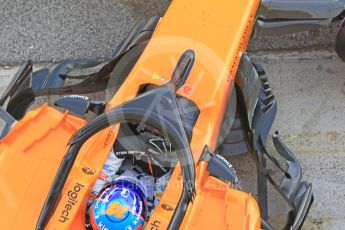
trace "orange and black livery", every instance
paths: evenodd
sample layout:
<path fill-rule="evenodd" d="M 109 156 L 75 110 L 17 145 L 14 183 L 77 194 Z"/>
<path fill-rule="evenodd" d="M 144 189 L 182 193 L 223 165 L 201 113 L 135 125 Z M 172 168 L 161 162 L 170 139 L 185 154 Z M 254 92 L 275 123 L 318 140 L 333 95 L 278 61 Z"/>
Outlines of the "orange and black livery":
<path fill-rule="evenodd" d="M 273 144 L 286 165 L 282 166 L 266 149 L 266 142 L 277 111 L 277 103 L 262 65 L 254 63 L 246 52 L 251 37 L 274 33 L 278 31 L 293 32 L 303 30 L 311 26 L 318 26 L 342 18 L 345 4 L 340 1 L 330 1 L 317 7 L 308 7 L 309 1 L 285 1 L 233 0 L 173 0 L 164 16 L 139 22 L 116 50 L 110 61 L 101 64 L 93 60 L 68 60 L 58 64 L 54 69 L 42 69 L 34 72 L 31 62 L 24 64 L 2 96 L 0 116 L 6 122 L 0 145 L 0 216 L 2 229 L 89 229 L 87 211 L 92 189 L 110 152 L 114 149 L 120 137 L 130 135 L 139 136 L 142 129 L 169 141 L 173 150 L 168 163 L 173 172 L 159 202 L 146 220 L 144 228 L 152 229 L 275 229 L 268 221 L 267 198 L 267 182 L 271 183 L 288 205 L 289 209 L 284 229 L 300 229 L 313 201 L 312 184 L 302 180 L 302 168 L 295 155 L 281 140 L 277 132 L 273 134 Z M 258 195 L 257 199 L 247 192 L 239 189 L 236 171 L 226 157 L 251 152 L 256 163 L 258 174 Z M 283 180 L 276 182 L 266 167 L 266 161 L 271 161 L 283 175 Z M 52 105 L 40 104 L 34 99 L 49 95 L 63 96 Z M 129 209 L 114 202 L 108 211 L 122 217 Z M 163 156 L 148 156 L 147 166 L 152 175 L 156 173 L 155 161 Z M 77 75 L 69 74 L 75 69 L 96 67 L 92 73 Z M 89 94 L 104 90 L 108 92 L 106 98 L 92 98 Z M 85 114 L 94 114 L 94 119 L 86 119 Z M 343 44 L 339 43 L 337 47 L 340 54 Z M 343 25 L 338 33 L 343 33 Z"/>

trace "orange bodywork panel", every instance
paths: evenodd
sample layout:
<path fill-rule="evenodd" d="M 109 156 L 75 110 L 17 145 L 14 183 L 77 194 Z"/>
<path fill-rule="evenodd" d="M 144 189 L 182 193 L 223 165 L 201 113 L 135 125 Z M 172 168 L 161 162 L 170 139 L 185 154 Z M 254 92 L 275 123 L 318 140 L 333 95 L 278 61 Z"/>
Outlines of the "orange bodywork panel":
<path fill-rule="evenodd" d="M 216 178 L 208 175 L 207 169 L 207 162 L 199 162 L 196 169 L 197 176 L 196 193 L 195 199 L 190 205 L 180 229 L 196 230 L 221 229 L 227 230 L 234 229 L 260 229 L 260 214 L 258 206 L 255 200 L 251 195 L 241 191 L 229 188 L 231 185 L 223 182 Z M 179 194 L 176 189 L 181 176 L 179 175 L 177 180 L 171 179 L 167 187 L 159 204 L 156 208 L 147 225 L 147 229 L 167 229 L 177 201 L 179 200 Z"/>
<path fill-rule="evenodd" d="M 39 214 L 61 161 L 67 149 L 67 144 L 72 135 L 87 122 L 66 113 L 64 114 L 46 105 L 27 114 L 23 119 L 14 126 L 9 134 L 1 141 L 0 148 L 0 202 L 1 206 L 0 213 L 0 220 L 2 224 L 1 229 L 34 229 Z"/>
<path fill-rule="evenodd" d="M 169 80 L 180 56 L 187 50 L 192 49 L 195 53 L 195 62 L 185 84 L 177 93 L 193 101 L 201 111 L 193 130 L 193 134 L 190 146 L 196 163 L 198 161 L 205 145 L 215 149 L 229 95 L 233 87 L 238 65 L 242 54 L 246 49 L 249 41 L 259 1 L 253 0 L 230 1 L 226 0 L 213 1 L 205 0 L 174 0 L 158 26 L 149 43 L 131 73 L 117 93 L 109 103 L 109 108 L 119 105 L 124 101 L 135 97 L 141 85 L 148 84 L 162 85 Z M 230 190 L 222 193 L 214 189 L 197 190 L 195 201 L 190 205 L 180 229 L 198 228 L 203 229 L 256 229 L 260 227 L 260 216 L 258 207 L 255 201 L 246 194 L 234 190 Z M 169 204 L 169 206 L 176 207 L 182 190 L 181 171 L 177 166 L 162 197 L 160 204 Z M 149 220 L 148 229 L 166 229 L 172 216 L 173 212 L 168 212 L 158 207 Z M 199 188 L 203 188 L 203 184 L 215 180 L 200 175 L 208 174 L 204 168 L 198 172 L 198 179 Z M 246 201 L 245 205 L 235 205 L 241 202 L 230 204 L 237 196 L 239 201 Z M 242 216 L 242 220 L 227 216 L 233 212 Z M 205 212 L 200 212 L 201 207 Z"/>
<path fill-rule="evenodd" d="M 145 84 L 163 85 L 169 80 L 180 56 L 187 50 L 192 49 L 195 54 L 195 63 L 184 86 L 176 93 L 191 100 L 198 106 L 200 113 L 194 128 L 190 145 L 195 163 L 198 161 L 205 146 L 215 149 L 228 99 L 234 84 L 234 79 L 241 56 L 247 47 L 254 22 L 256 12 L 259 5 L 259 0 L 174 0 L 163 18 L 158 25 L 149 43 L 128 77 L 114 97 L 108 102 L 107 110 L 135 97 L 140 87 Z M 63 114 L 47 106 L 43 107 L 26 115 L 0 143 L 0 182 L 6 189 L 1 188 L 1 203 L 0 216 L 3 229 L 33 229 L 58 167 L 67 149 L 66 146 L 70 137 L 86 122 L 67 114 Z M 209 175 L 207 171 L 207 162 L 197 163 L 196 194 L 194 201 L 189 206 L 180 229 L 260 229 L 260 213 L 256 201 L 249 194 L 233 189 L 227 184 Z M 118 125 L 96 134 L 86 142 L 80 152 L 64 187 L 60 201 L 46 229 L 85 229 L 85 209 L 91 190 L 116 138 Z M 160 202 L 147 224 L 147 229 L 166 229 L 182 192 L 181 168 L 177 166 L 162 197 Z"/>

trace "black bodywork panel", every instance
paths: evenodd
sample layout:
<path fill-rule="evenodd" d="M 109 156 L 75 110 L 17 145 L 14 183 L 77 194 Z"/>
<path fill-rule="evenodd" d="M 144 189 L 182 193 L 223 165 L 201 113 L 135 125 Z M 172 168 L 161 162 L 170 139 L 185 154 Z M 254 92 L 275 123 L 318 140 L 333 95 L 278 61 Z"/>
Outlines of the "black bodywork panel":
<path fill-rule="evenodd" d="M 248 55 L 243 55 L 239 67 L 236 78 L 237 110 L 233 124 L 226 137 L 218 148 L 217 153 L 226 156 L 234 156 L 245 153 L 252 153 L 257 165 L 258 180 L 258 194 L 263 226 L 264 229 L 275 229 L 268 223 L 268 216 L 267 181 L 269 181 L 287 203 L 291 209 L 288 214 L 287 222 L 284 229 L 300 229 L 311 205 L 313 202 L 312 187 L 311 183 L 302 180 L 302 168 L 298 160 L 291 150 L 282 142 L 277 131 L 273 135 L 273 143 L 279 156 L 284 162 L 283 164 L 273 155 L 266 150 L 266 143 L 277 112 L 277 104 L 276 100 L 262 66 L 252 63 Z M 273 178 L 270 171 L 266 168 L 266 160 L 270 160 L 283 175 L 283 179 L 277 183 Z"/>
<path fill-rule="evenodd" d="M 160 18 L 161 17 L 153 17 L 147 21 L 142 21 L 137 24 L 130 33 L 128 37 L 118 46 L 113 55 L 113 58 L 105 64 L 101 64 L 100 60 L 89 60 L 85 59 L 71 60 L 66 60 L 56 66 L 51 70 L 46 68 L 34 72 L 31 61 L 24 64 L 19 70 L 0 100 L 0 105 L 2 105 L 8 100 L 6 111 L 18 120 L 22 118 L 28 109 L 34 102 L 36 97 L 54 95 L 62 95 L 85 94 L 105 90 L 110 78 L 117 79 L 112 81 L 112 95 L 114 95 L 119 87 L 126 78 L 129 72 L 136 62 L 145 48 Z M 73 70 L 82 70 L 84 71 L 98 69 L 87 75 L 69 75 Z M 65 85 L 67 79 L 77 80 L 80 82 L 70 85 Z M 125 59 L 131 59 L 125 66 L 118 62 Z M 113 72 L 116 69 L 115 77 Z M 118 71 L 120 69 L 123 71 Z"/>

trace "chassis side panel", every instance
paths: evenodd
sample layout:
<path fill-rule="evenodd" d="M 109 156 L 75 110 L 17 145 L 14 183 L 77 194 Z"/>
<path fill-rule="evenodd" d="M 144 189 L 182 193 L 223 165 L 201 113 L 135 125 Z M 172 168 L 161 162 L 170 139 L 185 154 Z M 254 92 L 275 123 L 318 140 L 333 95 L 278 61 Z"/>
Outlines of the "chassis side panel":
<path fill-rule="evenodd" d="M 0 212 L 2 227 L 4 229 L 34 229 L 40 212 L 59 165 L 65 153 L 67 144 L 72 135 L 85 124 L 85 121 L 67 114 L 63 114 L 52 108 L 46 105 L 27 114 L 26 117 L 15 125 L 7 136 L 1 141 L 0 148 L 0 182 L 1 186 L 0 193 L 0 199 L 1 207 Z"/>

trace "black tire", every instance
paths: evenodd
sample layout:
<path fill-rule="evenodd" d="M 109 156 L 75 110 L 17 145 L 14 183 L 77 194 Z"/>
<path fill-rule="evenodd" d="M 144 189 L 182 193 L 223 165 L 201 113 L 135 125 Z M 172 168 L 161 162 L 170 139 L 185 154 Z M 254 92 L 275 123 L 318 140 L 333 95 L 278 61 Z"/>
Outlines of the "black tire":
<path fill-rule="evenodd" d="M 339 28 L 336 38 L 336 42 L 335 49 L 339 57 L 344 61 L 345 61 L 345 19 L 344 19 Z"/>

